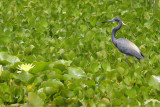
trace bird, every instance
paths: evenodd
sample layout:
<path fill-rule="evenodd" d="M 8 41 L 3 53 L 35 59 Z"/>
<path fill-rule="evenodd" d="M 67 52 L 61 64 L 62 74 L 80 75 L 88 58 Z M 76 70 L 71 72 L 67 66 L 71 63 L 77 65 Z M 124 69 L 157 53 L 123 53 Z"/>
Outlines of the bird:
<path fill-rule="evenodd" d="M 120 29 L 122 25 L 123 24 L 124 24 L 120 18 L 118 17 L 116 18 L 114 18 L 114 19 L 102 22 L 102 23 L 113 22 L 117 22 L 119 23 L 117 27 L 116 25 L 116 27 L 112 29 L 111 38 L 112 42 L 118 49 L 121 53 L 125 54 L 126 61 L 128 64 L 127 56 L 130 56 L 135 57 L 139 60 L 144 58 L 144 56 L 136 45 L 130 41 L 124 38 L 118 38 L 117 40 L 116 35 L 115 37 L 117 31 L 120 30 Z M 133 58 L 135 62 L 136 62 L 134 58 Z"/>

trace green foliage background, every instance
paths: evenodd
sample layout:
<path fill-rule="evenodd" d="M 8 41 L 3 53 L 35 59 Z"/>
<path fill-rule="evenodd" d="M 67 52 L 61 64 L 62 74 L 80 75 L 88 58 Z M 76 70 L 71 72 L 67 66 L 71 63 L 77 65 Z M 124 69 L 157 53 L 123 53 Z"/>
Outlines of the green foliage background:
<path fill-rule="evenodd" d="M 0 63 L 3 68 L 0 73 L 0 105 L 20 106 L 24 107 L 28 106 L 33 107 L 67 106 L 71 107 L 80 106 L 93 107 L 120 106 L 124 107 L 128 105 L 132 107 L 139 106 L 160 106 L 160 95 L 159 97 L 160 89 L 160 19 L 159 8 L 160 2 L 156 0 L 157 9 L 152 7 L 152 1 L 144 0 L 134 1 L 134 8 L 132 7 L 133 3 L 129 0 L 84 0 L 86 1 L 76 0 L 0 0 Z M 117 25 L 117 23 L 110 23 L 104 24 L 100 22 L 108 20 L 116 17 L 120 17 L 126 25 L 123 25 L 121 29 L 117 33 L 117 38 L 122 37 L 129 39 L 137 45 L 145 56 L 141 61 L 136 64 L 132 58 L 129 58 L 129 64 L 125 63 L 125 58 L 111 42 L 111 29 Z M 28 72 L 17 73 L 18 69 L 17 66 L 26 63 L 32 63 L 36 66 Z"/>

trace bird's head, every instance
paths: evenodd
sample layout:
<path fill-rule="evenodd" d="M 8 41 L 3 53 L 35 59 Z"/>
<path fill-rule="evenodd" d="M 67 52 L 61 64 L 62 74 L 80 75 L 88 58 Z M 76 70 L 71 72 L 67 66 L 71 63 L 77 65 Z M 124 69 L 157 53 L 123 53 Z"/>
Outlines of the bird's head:
<path fill-rule="evenodd" d="M 119 22 L 121 22 L 125 25 L 120 18 L 116 17 L 118 18 L 114 18 L 114 19 L 102 22 L 102 23 L 111 22 L 116 22 L 114 21 Z"/>

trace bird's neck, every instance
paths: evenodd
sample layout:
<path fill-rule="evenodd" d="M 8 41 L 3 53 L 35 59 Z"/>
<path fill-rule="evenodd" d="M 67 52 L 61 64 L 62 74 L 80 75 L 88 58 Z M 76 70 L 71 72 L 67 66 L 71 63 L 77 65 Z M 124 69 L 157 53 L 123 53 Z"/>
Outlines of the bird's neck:
<path fill-rule="evenodd" d="M 117 46 L 117 41 L 116 36 L 115 36 L 117 31 L 121 28 L 122 24 L 121 20 L 120 22 L 119 20 L 119 25 L 117 27 L 113 28 L 111 36 L 112 41 L 115 46 Z"/>

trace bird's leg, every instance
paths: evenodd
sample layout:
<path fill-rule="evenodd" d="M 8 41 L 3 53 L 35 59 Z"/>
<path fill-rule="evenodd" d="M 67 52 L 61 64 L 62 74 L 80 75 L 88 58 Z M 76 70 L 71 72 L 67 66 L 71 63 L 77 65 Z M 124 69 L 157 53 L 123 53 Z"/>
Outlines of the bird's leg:
<path fill-rule="evenodd" d="M 137 63 L 134 57 L 133 58 L 134 60 L 136 64 L 137 64 Z"/>
<path fill-rule="evenodd" d="M 126 61 L 128 65 L 128 63 L 127 56 L 125 54 Z"/>

